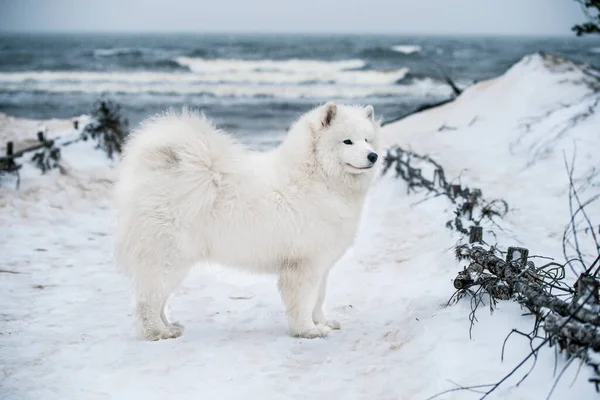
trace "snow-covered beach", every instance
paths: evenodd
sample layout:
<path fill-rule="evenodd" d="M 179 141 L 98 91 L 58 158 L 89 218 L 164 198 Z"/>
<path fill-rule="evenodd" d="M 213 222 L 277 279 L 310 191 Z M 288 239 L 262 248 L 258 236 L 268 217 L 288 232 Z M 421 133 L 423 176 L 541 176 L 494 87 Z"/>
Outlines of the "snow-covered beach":
<path fill-rule="evenodd" d="M 452 280 L 464 264 L 455 260 L 453 248 L 461 236 L 445 227 L 453 208 L 442 196 L 419 203 L 427 194 L 407 194 L 405 183 L 389 174 L 379 177 L 372 188 L 356 242 L 331 273 L 326 310 L 344 326 L 325 339 L 309 340 L 287 337 L 284 313 L 272 277 L 246 275 L 231 271 L 211 274 L 218 266 L 197 269 L 171 301 L 172 307 L 187 329 L 180 339 L 148 343 L 135 338 L 127 282 L 114 267 L 112 256 L 114 216 L 110 195 L 116 167 L 90 142 L 82 142 L 63 149 L 64 168 L 42 175 L 30 165 L 24 165 L 20 190 L 8 185 L 0 186 L 0 251 L 4 255 L 0 275 L 0 399 L 115 399 L 148 398 L 267 399 L 271 398 L 424 399 L 450 388 L 497 382 L 529 353 L 529 341 L 518 337 L 510 338 L 501 362 L 502 343 L 511 329 L 531 330 L 533 318 L 514 302 L 501 302 L 492 314 L 482 306 L 469 339 L 469 300 L 448 307 L 446 303 L 454 291 Z M 511 211 L 493 229 L 499 246 L 523 245 L 532 252 L 562 261 L 562 233 L 569 219 L 568 178 L 564 162 L 576 153 L 574 178 L 590 181 L 579 193 L 586 198 L 600 192 L 598 150 L 600 146 L 600 74 L 592 69 L 547 55 L 527 55 L 502 76 L 471 86 L 455 101 L 383 127 L 382 138 L 387 148 L 396 144 L 431 156 L 444 166 L 448 177 L 481 189 L 486 197 L 506 199 Z M 554 371 L 554 348 L 544 348 L 531 375 L 518 386 L 514 386 L 532 364 L 528 363 L 489 398 L 514 399 L 545 398 L 558 375 Z M 587 382 L 590 371 L 573 363 L 558 382 L 552 398 L 597 399 L 593 385 Z M 1 117 L 2 140 L 23 140 L 35 134 L 41 123 Z M 73 133 L 71 121 L 47 123 L 49 137 Z M 477 399 L 483 394 L 457 390 L 438 397 L 445 399 Z M 592 220 L 600 221 L 599 206 L 589 209 Z M 566 356 L 558 355 L 557 371 L 566 364 Z"/>

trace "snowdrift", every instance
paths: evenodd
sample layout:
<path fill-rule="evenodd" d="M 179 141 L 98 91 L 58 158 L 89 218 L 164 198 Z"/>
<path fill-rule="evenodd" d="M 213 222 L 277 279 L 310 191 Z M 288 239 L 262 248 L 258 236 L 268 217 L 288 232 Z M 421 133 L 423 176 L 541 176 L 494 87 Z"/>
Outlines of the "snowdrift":
<path fill-rule="evenodd" d="M 600 184 L 598 153 L 600 146 L 600 112 L 600 72 L 559 57 L 543 54 L 533 54 L 525 57 L 500 77 L 479 83 L 469 88 L 455 101 L 434 109 L 414 115 L 384 128 L 383 137 L 387 145 L 398 144 L 421 154 L 428 154 L 443 165 L 449 178 L 461 176 L 462 181 L 480 188 L 491 198 L 504 198 L 512 207 L 507 220 L 517 225 L 520 233 L 514 232 L 514 240 L 521 242 L 529 238 L 541 244 L 544 237 L 557 237 L 537 250 L 558 257 L 561 250 L 560 239 L 570 216 L 568 200 L 569 183 L 565 160 L 569 165 L 573 162 L 575 182 L 582 187 L 584 198 L 598 193 Z M 600 221 L 600 206 L 595 208 L 593 221 Z"/>

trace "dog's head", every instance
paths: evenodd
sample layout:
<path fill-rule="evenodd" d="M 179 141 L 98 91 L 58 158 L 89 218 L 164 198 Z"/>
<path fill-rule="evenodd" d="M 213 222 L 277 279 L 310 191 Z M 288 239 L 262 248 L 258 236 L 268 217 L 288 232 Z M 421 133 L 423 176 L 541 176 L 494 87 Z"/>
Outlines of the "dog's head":
<path fill-rule="evenodd" d="M 316 109 L 316 114 L 320 119 L 317 123 L 313 123 L 313 129 L 316 156 L 319 163 L 329 176 L 358 175 L 372 172 L 379 157 L 379 132 L 380 122 L 375 120 L 373 107 L 369 105 L 365 107 L 341 105 L 337 106 L 333 103 L 328 103 Z"/>

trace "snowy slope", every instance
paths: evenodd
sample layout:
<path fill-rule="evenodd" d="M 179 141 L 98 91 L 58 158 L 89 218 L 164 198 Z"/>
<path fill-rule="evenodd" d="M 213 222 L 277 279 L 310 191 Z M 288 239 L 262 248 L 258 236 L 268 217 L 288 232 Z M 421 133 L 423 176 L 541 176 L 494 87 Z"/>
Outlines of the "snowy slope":
<path fill-rule="evenodd" d="M 528 330 L 533 322 L 515 303 L 502 302 L 492 315 L 483 307 L 469 340 L 468 300 L 447 308 L 445 304 L 454 291 L 451 282 L 462 265 L 453 259 L 453 246 L 460 237 L 444 227 L 452 208 L 442 197 L 415 205 L 424 195 L 407 195 L 405 184 L 388 176 L 377 179 L 371 192 L 356 243 L 332 271 L 326 308 L 344 327 L 324 339 L 309 340 L 286 337 L 286 322 L 273 277 L 249 276 L 234 271 L 196 270 L 172 300 L 171 313 L 187 327 L 180 339 L 149 343 L 135 338 L 130 303 L 126 281 L 115 271 L 112 260 L 112 232 L 115 220 L 109 197 L 114 170 L 88 142 L 64 149 L 69 174 L 29 175 L 20 191 L 0 187 L 0 225 L 4 228 L 0 241 L 3 262 L 0 278 L 0 399 L 300 399 L 304 398 L 385 399 L 423 399 L 458 385 L 492 384 L 513 368 L 530 350 L 527 340 L 510 339 L 503 363 L 500 359 L 501 343 L 512 328 Z M 454 102 L 410 117 L 383 129 L 385 144 L 397 143 L 431 155 L 445 167 L 448 178 L 460 176 L 463 182 L 482 189 L 485 196 L 506 198 L 512 208 L 497 237 L 503 245 L 522 243 L 535 253 L 560 257 L 561 233 L 568 219 L 567 182 L 561 150 L 570 155 L 577 143 L 576 174 L 583 177 L 600 164 L 593 156 L 600 147 L 600 114 L 594 113 L 562 133 L 570 118 L 598 103 L 599 97 L 592 72 L 561 60 L 533 55 L 522 60 L 501 77 L 475 85 Z M 525 370 L 499 388 L 490 398 L 515 399 L 545 398 L 553 382 L 554 349 L 543 351 L 531 376 L 517 387 L 513 386 Z M 573 364 L 558 384 L 553 399 L 597 399 L 585 367 L 571 386 L 578 365 Z M 445 399 L 478 399 L 481 394 L 462 391 L 438 397 Z M 588 195 L 599 190 L 598 177 L 585 191 Z M 560 355 L 558 369 L 566 362 Z"/>
<path fill-rule="evenodd" d="M 535 250 L 558 258 L 562 252 L 560 242 L 543 238 L 555 238 L 560 241 L 564 227 L 569 220 L 568 175 L 565 165 L 565 156 L 569 165 L 575 155 L 574 176 L 578 187 L 584 185 L 579 194 L 587 198 L 600 191 L 600 164 L 598 153 L 600 140 L 600 72 L 555 56 L 539 54 L 533 54 L 525 57 L 502 76 L 470 87 L 455 101 L 427 112 L 416 114 L 386 128 L 383 135 L 386 145 L 397 144 L 423 154 L 428 154 L 443 165 L 449 177 L 461 176 L 461 181 L 469 186 L 481 188 L 488 198 L 504 198 L 512 208 L 508 218 L 518 231 L 513 233 L 513 240 L 532 246 L 535 241 L 540 247 Z M 594 212 L 596 222 L 600 221 L 600 205 L 588 210 Z"/>

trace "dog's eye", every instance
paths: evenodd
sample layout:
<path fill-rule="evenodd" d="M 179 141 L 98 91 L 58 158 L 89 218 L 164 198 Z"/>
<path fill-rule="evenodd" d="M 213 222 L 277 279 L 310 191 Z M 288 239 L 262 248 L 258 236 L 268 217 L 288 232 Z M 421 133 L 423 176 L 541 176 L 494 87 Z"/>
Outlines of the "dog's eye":
<path fill-rule="evenodd" d="M 343 143 L 347 145 L 352 145 L 353 143 L 351 140 L 347 139 L 348 140 L 344 140 Z"/>

